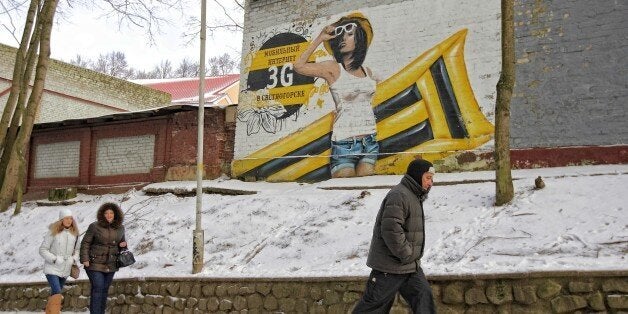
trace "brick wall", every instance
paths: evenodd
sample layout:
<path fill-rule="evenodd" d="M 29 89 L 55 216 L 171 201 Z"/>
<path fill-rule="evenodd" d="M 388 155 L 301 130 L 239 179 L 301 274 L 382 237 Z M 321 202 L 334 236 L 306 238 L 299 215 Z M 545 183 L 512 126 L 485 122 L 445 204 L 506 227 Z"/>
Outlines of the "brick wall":
<path fill-rule="evenodd" d="M 94 117 L 124 111 L 132 111 L 163 106 L 170 103 L 171 95 L 166 93 L 124 80 L 55 60 L 51 60 L 47 74 L 44 93 L 37 123 L 77 118 Z M 3 84 L 8 84 L 12 78 L 13 66 L 17 49 L 0 43 L 0 92 L 0 109 L 4 108 L 9 93 L 3 94 Z"/>
<path fill-rule="evenodd" d="M 40 108 L 38 111 L 37 123 L 41 123 L 66 120 L 71 119 L 79 119 L 87 117 L 94 117 L 117 113 L 124 111 L 110 106 L 104 106 L 94 103 L 85 101 L 79 98 L 68 97 L 61 94 L 46 92 L 42 97 Z"/>
<path fill-rule="evenodd" d="M 196 171 L 197 113 L 188 109 L 149 118 L 139 116 L 135 119 L 117 121 L 99 122 L 84 120 L 73 125 L 59 125 L 42 129 L 34 127 L 29 154 L 29 173 L 27 185 L 29 192 L 44 191 L 52 187 L 74 186 L 80 189 L 102 189 L 103 187 L 137 185 L 168 180 L 195 180 Z M 225 123 L 224 109 L 211 108 L 205 111 L 204 162 L 207 178 L 215 178 L 224 173 L 228 174 L 228 166 L 233 156 L 234 127 L 232 123 Z"/>
<path fill-rule="evenodd" d="M 601 145 L 628 145 L 628 119 L 626 107 L 628 100 L 628 48 L 626 41 L 628 30 L 628 4 L 624 1 L 592 1 L 547 0 L 543 1 L 516 1 L 516 37 L 517 65 L 516 86 L 511 108 L 511 143 L 514 148 Z"/>
<path fill-rule="evenodd" d="M 80 147 L 80 141 L 69 141 L 47 144 L 41 144 L 36 147 L 34 170 L 34 178 L 40 179 L 43 178 L 68 177 L 79 177 Z"/>
<path fill-rule="evenodd" d="M 210 178 L 215 178 L 223 174 L 229 174 L 229 167 L 230 163 L 233 158 L 234 132 L 235 126 L 233 122 L 229 123 L 225 121 L 225 110 L 217 108 L 206 108 L 204 121 L 205 125 L 204 142 L 204 153 L 205 177 Z M 168 159 L 170 162 L 169 170 L 167 176 L 167 180 L 194 180 L 196 175 L 197 137 L 197 123 L 198 121 L 196 112 L 183 112 L 173 116 L 171 128 L 172 139 Z"/>
<path fill-rule="evenodd" d="M 155 134 L 121 137 L 99 139 L 96 144 L 96 163 L 95 176 L 106 176 L 139 173 L 149 173 L 153 166 L 155 147 Z"/>

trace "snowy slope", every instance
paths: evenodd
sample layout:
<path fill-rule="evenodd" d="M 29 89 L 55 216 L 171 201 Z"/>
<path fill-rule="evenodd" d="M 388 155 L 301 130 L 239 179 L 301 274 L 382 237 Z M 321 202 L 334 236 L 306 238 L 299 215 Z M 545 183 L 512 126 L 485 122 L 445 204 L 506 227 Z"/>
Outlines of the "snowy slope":
<path fill-rule="evenodd" d="M 236 188 L 259 192 L 252 195 L 233 196 L 214 194 L 203 194 L 202 226 L 205 231 L 205 267 L 201 274 L 191 275 L 192 232 L 195 225 L 195 197 L 180 197 L 173 194 L 150 196 L 141 191 L 130 191 L 125 194 L 96 196 L 79 195 L 77 204 L 68 206 L 75 214 L 83 232 L 94 219 L 98 206 L 106 201 L 119 202 L 126 214 L 127 239 L 138 261 L 134 266 L 120 270 L 116 277 L 182 276 L 227 277 L 366 276 L 369 270 L 365 264 L 375 215 L 388 189 L 384 187 L 396 184 L 402 176 L 374 176 L 362 178 L 335 179 L 315 184 L 248 182 L 221 179 L 203 182 L 207 187 Z M 425 204 L 427 234 L 423 267 L 427 275 L 504 273 L 551 270 L 628 270 L 628 219 L 626 213 L 628 201 L 628 164 L 522 170 L 513 171 L 516 195 L 512 204 L 500 207 L 493 206 L 495 185 L 491 182 L 480 182 L 493 179 L 493 172 L 448 173 L 436 175 L 435 180 L 449 183 L 433 187 Z M 43 281 L 43 260 L 38 254 L 38 248 L 49 223 L 57 218 L 60 207 L 39 206 L 34 202 L 26 202 L 19 216 L 12 216 L 12 209 L 0 215 L 0 282 Z M 152 188 L 195 189 L 195 182 L 156 183 Z M 545 179 L 546 189 L 533 190 L 533 179 L 540 175 Z M 474 179 L 480 183 L 460 183 Z"/>

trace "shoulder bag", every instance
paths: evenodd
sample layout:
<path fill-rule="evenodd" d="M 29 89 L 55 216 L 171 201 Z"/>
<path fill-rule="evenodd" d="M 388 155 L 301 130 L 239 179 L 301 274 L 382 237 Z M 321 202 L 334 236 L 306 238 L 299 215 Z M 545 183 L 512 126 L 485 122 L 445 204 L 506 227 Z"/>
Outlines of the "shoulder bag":
<path fill-rule="evenodd" d="M 131 251 L 130 251 L 126 248 L 122 248 L 118 255 L 117 262 L 117 266 L 120 268 L 129 266 L 135 263 L 135 259 Z"/>
<path fill-rule="evenodd" d="M 71 268 L 70 277 L 75 278 L 73 279 L 78 279 L 80 274 L 80 270 L 77 264 L 73 261 Z M 78 235 L 75 240 L 74 247 L 76 247 L 76 243 L 78 238 Z"/>

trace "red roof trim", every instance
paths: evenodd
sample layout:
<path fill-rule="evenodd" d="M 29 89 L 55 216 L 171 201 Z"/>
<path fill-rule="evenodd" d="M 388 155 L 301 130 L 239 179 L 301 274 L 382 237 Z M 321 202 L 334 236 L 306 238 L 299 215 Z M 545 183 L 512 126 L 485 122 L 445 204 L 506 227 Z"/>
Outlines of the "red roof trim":
<path fill-rule="evenodd" d="M 199 82 L 199 78 L 191 78 L 187 80 L 175 79 L 168 81 L 162 81 L 153 83 L 147 82 L 144 83 L 140 82 L 140 84 L 171 94 L 173 102 L 178 100 L 191 98 L 198 96 Z M 239 74 L 228 74 L 228 75 L 213 77 L 209 77 L 205 79 L 205 94 L 217 94 L 229 87 L 239 80 L 240 76 Z"/>

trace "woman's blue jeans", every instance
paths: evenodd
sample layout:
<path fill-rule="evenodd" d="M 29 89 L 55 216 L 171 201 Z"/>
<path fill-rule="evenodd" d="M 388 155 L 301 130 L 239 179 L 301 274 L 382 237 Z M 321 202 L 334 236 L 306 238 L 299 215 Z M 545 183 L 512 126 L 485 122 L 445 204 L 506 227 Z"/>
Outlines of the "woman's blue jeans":
<path fill-rule="evenodd" d="M 50 295 L 59 294 L 62 292 L 64 284 L 65 284 L 67 278 L 49 274 L 45 275 L 51 289 Z"/>
<path fill-rule="evenodd" d="M 105 312 L 108 293 L 108 290 L 112 282 L 115 272 L 103 272 L 90 270 L 86 270 L 91 286 L 90 310 L 90 314 L 104 314 Z"/>

